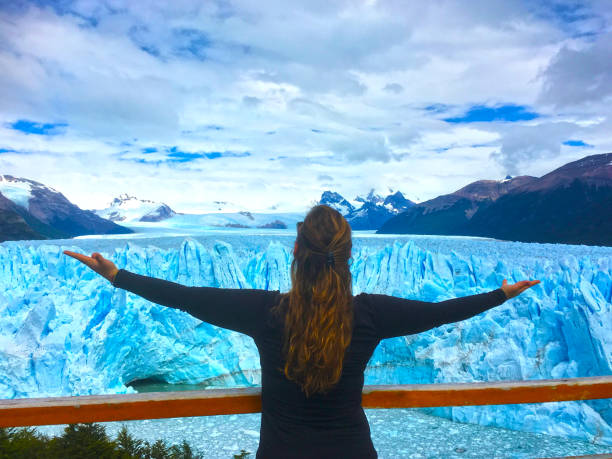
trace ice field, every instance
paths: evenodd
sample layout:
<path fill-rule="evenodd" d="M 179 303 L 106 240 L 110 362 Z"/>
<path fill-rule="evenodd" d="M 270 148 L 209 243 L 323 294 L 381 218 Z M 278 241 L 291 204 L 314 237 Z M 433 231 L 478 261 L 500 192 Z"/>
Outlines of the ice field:
<path fill-rule="evenodd" d="M 100 252 L 120 268 L 189 285 L 288 290 L 294 230 L 224 230 L 185 234 L 160 234 L 152 225 L 148 233 L 67 240 L 7 242 L 0 244 L 0 398 L 12 398 L 135 392 L 129 383 L 143 380 L 169 384 L 198 384 L 202 387 L 248 386 L 260 383 L 259 358 L 252 338 L 203 323 L 185 313 L 151 303 L 131 293 L 116 288 L 76 260 L 61 254 L 66 249 L 85 253 Z M 386 236 L 355 232 L 352 265 L 354 294 L 364 291 L 430 301 L 436 301 L 498 289 L 505 277 L 510 283 L 524 279 L 540 279 L 542 283 L 500 306 L 463 322 L 443 326 L 421 334 L 381 341 L 366 370 L 366 384 L 396 384 L 561 378 L 612 374 L 612 248 L 507 242 L 473 238 L 421 236 Z M 612 446 L 612 400 L 432 409 L 429 413 L 457 421 L 589 441 Z"/>

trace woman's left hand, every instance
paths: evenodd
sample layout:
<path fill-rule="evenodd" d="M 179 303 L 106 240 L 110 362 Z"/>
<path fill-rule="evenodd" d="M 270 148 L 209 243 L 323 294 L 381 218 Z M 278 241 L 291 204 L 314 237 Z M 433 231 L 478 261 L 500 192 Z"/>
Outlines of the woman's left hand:
<path fill-rule="evenodd" d="M 111 261 L 103 257 L 100 253 L 96 252 L 92 253 L 91 257 L 78 253 L 66 250 L 64 250 L 63 253 L 76 259 L 88 266 L 92 270 L 104 277 L 112 283 L 118 270 L 115 264 Z"/>
<path fill-rule="evenodd" d="M 525 280 L 512 284 L 508 284 L 506 279 L 503 279 L 501 288 L 506 295 L 507 299 L 513 298 L 517 296 L 527 289 L 541 282 L 539 280 Z"/>

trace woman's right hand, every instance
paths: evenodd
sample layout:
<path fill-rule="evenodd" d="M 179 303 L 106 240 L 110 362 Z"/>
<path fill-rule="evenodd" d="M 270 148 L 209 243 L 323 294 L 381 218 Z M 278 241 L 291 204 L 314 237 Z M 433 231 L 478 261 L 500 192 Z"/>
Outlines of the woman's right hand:
<path fill-rule="evenodd" d="M 67 250 L 64 250 L 63 253 L 76 259 L 84 264 L 97 273 L 104 277 L 112 283 L 118 271 L 116 265 L 111 261 L 104 258 L 99 252 L 94 252 L 91 257 L 82 254 Z"/>
<path fill-rule="evenodd" d="M 508 284 L 506 279 L 503 279 L 501 288 L 506 295 L 507 299 L 509 299 L 517 296 L 524 291 L 529 288 L 541 282 L 537 280 L 530 281 L 528 280 L 520 281 L 514 284 Z"/>

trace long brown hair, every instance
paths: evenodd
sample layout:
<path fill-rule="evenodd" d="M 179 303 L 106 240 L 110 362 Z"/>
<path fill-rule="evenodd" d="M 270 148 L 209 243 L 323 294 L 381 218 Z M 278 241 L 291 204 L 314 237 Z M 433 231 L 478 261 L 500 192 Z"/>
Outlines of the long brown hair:
<path fill-rule="evenodd" d="M 284 371 L 285 376 L 299 384 L 307 397 L 314 393 L 326 393 L 340 380 L 345 352 L 351 341 L 353 322 L 352 295 L 352 278 L 348 263 L 352 249 L 351 229 L 345 218 L 337 211 L 326 205 L 317 205 L 310 210 L 303 222 L 298 223 L 297 243 L 291 267 L 292 286 L 290 291 L 283 295 L 276 311 L 284 313 L 284 343 L 283 350 L 286 360 Z"/>

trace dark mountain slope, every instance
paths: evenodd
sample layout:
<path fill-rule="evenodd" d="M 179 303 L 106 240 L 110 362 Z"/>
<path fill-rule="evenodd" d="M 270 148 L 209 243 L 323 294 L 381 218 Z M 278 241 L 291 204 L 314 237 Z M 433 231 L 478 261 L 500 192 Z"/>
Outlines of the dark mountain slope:
<path fill-rule="evenodd" d="M 33 180 L 5 175 L 1 175 L 2 188 L 13 197 L 11 190 L 22 190 L 14 196 L 20 196 L 15 202 L 0 193 L 0 208 L 3 212 L 0 216 L 0 240 L 54 239 L 71 237 L 89 234 L 114 234 L 133 233 L 131 229 L 120 226 L 108 220 L 101 218 L 92 211 L 83 210 L 66 199 L 62 193 Z"/>
<path fill-rule="evenodd" d="M 465 235 L 470 233 L 468 227 L 471 217 L 483 206 L 487 206 L 500 197 L 516 189 L 537 179 L 529 176 L 521 176 L 500 181 L 488 180 L 482 180 L 471 183 L 455 192 L 435 198 L 413 206 L 406 211 L 389 220 L 380 228 L 379 233 L 438 234 L 445 235 Z"/>
<path fill-rule="evenodd" d="M 519 177 L 513 179 L 516 183 L 508 186 L 504 192 L 495 197 L 494 188 L 488 185 L 489 193 L 473 193 L 477 181 L 452 194 L 439 197 L 416 206 L 388 221 L 378 232 L 383 233 L 461 235 L 483 236 L 516 241 L 600 245 L 612 245 L 612 153 L 589 156 L 567 164 L 539 178 Z"/>
<path fill-rule="evenodd" d="M 575 162 L 569 163 L 511 194 L 502 197 L 494 203 L 476 213 L 469 223 L 468 234 L 528 242 L 541 242 L 612 246 L 612 154 L 591 156 Z"/>

